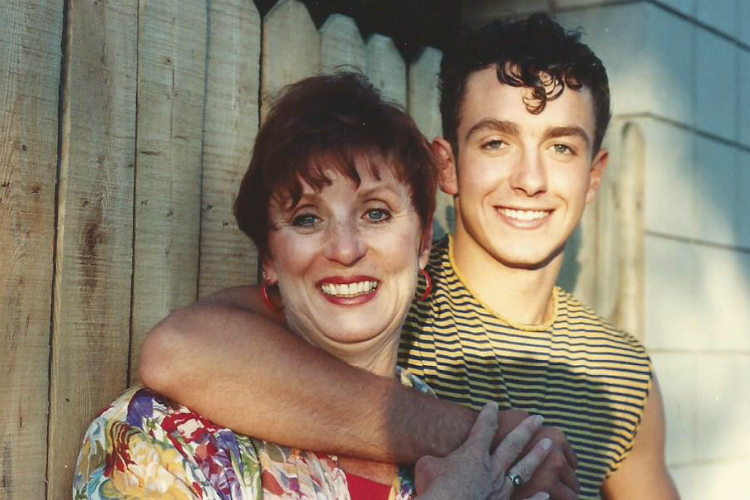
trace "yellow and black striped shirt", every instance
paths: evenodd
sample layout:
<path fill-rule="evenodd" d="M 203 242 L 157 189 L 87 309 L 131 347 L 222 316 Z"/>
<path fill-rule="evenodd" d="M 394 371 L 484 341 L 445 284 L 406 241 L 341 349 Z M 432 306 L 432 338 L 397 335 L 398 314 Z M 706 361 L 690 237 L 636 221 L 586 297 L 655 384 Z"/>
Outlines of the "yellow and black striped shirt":
<path fill-rule="evenodd" d="M 557 426 L 565 432 L 579 459 L 578 476 L 581 483 L 581 499 L 597 499 L 603 482 L 625 457 L 631 447 L 642 415 L 652 378 L 651 362 L 644 349 L 635 338 L 616 329 L 560 288 L 555 289 L 555 316 L 552 322 L 538 327 L 515 325 L 497 316 L 476 299 L 456 271 L 448 238 L 435 244 L 428 266 L 434 285 L 430 298 L 413 304 L 403 329 L 398 362 L 429 384 L 440 397 L 478 409 L 490 400 L 497 401 L 501 408 L 513 407 L 544 416 L 546 425 Z"/>

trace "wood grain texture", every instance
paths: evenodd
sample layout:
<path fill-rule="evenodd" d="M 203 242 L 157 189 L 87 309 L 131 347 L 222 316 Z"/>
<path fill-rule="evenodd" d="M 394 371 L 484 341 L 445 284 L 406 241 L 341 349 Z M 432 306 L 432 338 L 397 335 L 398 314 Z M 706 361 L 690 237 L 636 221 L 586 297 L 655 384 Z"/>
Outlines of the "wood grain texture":
<path fill-rule="evenodd" d="M 304 4 L 296 0 L 280 0 L 263 19 L 262 84 L 262 116 L 266 115 L 270 105 L 283 87 L 320 71 L 320 36 Z"/>
<path fill-rule="evenodd" d="M 67 47 L 69 52 L 64 70 L 62 147 L 60 173 L 53 325 L 53 345 L 49 434 L 50 450 L 48 462 L 48 498 L 70 498 L 72 474 L 83 433 L 92 418 L 126 388 L 127 383 L 133 240 L 134 164 L 136 117 L 137 0 L 102 1 L 89 0 L 68 3 Z"/>
<path fill-rule="evenodd" d="M 406 65 L 392 39 L 380 34 L 372 34 L 366 42 L 367 58 L 367 66 L 366 73 L 371 82 L 387 97 L 406 107 L 407 103 L 407 78 Z"/>
<path fill-rule="evenodd" d="M 0 20 L 0 196 L 0 399 L 2 403 L 0 414 L 0 499 L 17 499 L 44 498 L 47 449 L 48 375 L 53 264 L 55 190 L 57 161 L 58 123 L 57 119 L 64 1 L 12 1 L 4 3 Z"/>
<path fill-rule="evenodd" d="M 207 20 L 205 0 L 142 0 L 139 7 L 138 48 L 138 105 L 137 126 L 132 330 L 130 372 L 130 382 L 137 380 L 140 346 L 146 334 L 155 324 L 174 310 L 196 300 L 197 294 L 200 226 L 201 160 Z"/>
<path fill-rule="evenodd" d="M 408 110 L 429 142 L 442 135 L 442 126 L 439 105 L 440 100 L 439 79 L 440 64 L 442 59 L 442 52 L 432 47 L 425 47 L 408 67 Z M 434 235 L 436 239 L 454 231 L 455 227 L 455 212 L 452 197 L 444 193 L 438 189 L 434 225 Z"/>
<path fill-rule="evenodd" d="M 259 120 L 259 108 L 261 25 L 260 17 L 253 3 L 242 0 L 213 0 L 210 4 L 203 153 L 199 295 L 203 297 L 221 288 L 256 282 L 257 276 L 257 251 L 247 237 L 238 230 L 233 213 L 233 205 L 240 183 L 249 163 Z"/>
<path fill-rule="evenodd" d="M 357 69 L 363 73 L 365 72 L 367 63 L 367 55 L 363 39 L 354 20 L 349 17 L 339 14 L 331 14 L 320 29 L 321 37 L 321 69 L 324 73 L 333 71 L 338 67 L 344 66 L 344 70 L 353 70 Z"/>

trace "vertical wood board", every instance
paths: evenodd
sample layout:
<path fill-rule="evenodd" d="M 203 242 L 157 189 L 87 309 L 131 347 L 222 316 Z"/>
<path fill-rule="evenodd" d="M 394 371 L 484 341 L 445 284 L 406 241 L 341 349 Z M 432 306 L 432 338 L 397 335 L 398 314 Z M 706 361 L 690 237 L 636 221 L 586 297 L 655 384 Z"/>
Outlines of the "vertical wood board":
<path fill-rule="evenodd" d="M 407 78 L 406 65 L 394 43 L 391 39 L 380 34 L 372 34 L 366 42 L 367 58 L 367 75 L 374 86 L 381 90 L 384 96 L 399 103 L 406 109 L 407 103 Z"/>
<path fill-rule="evenodd" d="M 56 268 L 54 299 L 50 418 L 50 451 L 48 465 L 48 499 L 69 499 L 73 472 L 82 436 L 91 419 L 125 388 L 127 379 L 131 290 L 136 92 L 137 0 L 121 0 L 117 2 L 71 2 L 68 6 L 67 47 L 69 52 L 64 70 L 62 150 L 59 193 Z"/>
<path fill-rule="evenodd" d="M 199 293 L 202 297 L 222 288 L 255 282 L 257 278 L 257 252 L 247 237 L 238 230 L 233 213 L 233 205 L 240 183 L 249 163 L 259 120 L 259 108 L 261 25 L 260 17 L 253 2 L 238 0 L 214 0 L 210 3 L 204 128 Z"/>
<path fill-rule="evenodd" d="M 280 0 L 266 16 L 263 21 L 262 82 L 262 117 L 268 113 L 269 106 L 278 96 L 279 91 L 285 86 L 304 78 L 316 74 L 320 71 L 320 53 L 321 41 L 320 36 L 304 4 L 296 0 Z"/>
<path fill-rule="evenodd" d="M 53 254 L 58 125 L 57 119 L 64 1 L 12 1 L 4 6 L 0 22 L 0 193 L 0 395 L 3 410 L 0 414 L 0 499 L 44 498 L 47 451 L 48 375 Z"/>
<path fill-rule="evenodd" d="M 197 299 L 198 264 L 200 224 L 201 168 L 207 11 L 203 0 L 141 0 L 139 9 L 138 48 L 138 108 L 137 125 L 132 329 L 130 371 L 130 381 L 137 380 L 140 345 L 149 329 L 172 311 Z"/>
<path fill-rule="evenodd" d="M 428 141 L 442 136 L 442 129 L 441 116 L 439 108 L 440 99 L 439 80 L 440 65 L 442 58 L 442 52 L 432 47 L 425 47 L 408 68 L 408 110 L 411 115 Z M 437 194 L 435 218 L 433 226 L 436 239 L 453 232 L 455 228 L 455 211 L 452 197 L 438 189 Z"/>
<path fill-rule="evenodd" d="M 620 147 L 612 152 L 619 159 L 616 163 L 617 167 L 610 175 L 615 179 L 617 194 L 615 212 L 619 217 L 611 222 L 619 231 L 620 248 L 618 254 L 617 271 L 619 275 L 619 286 L 616 292 L 614 308 L 611 318 L 614 324 L 632 334 L 645 344 L 645 226 L 644 209 L 645 187 L 645 137 L 639 126 L 633 123 L 626 123 L 613 129 L 619 131 Z"/>
<path fill-rule="evenodd" d="M 349 71 L 357 69 L 363 73 L 365 72 L 367 63 L 367 55 L 362 37 L 354 20 L 349 17 L 339 14 L 331 14 L 320 29 L 321 39 L 321 71 L 330 73 L 338 68 Z"/>

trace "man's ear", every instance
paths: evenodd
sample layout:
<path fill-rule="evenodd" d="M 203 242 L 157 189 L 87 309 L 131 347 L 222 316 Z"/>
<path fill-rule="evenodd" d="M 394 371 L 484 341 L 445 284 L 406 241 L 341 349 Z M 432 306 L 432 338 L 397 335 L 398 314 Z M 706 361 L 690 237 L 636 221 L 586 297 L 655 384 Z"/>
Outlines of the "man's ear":
<path fill-rule="evenodd" d="M 605 149 L 600 149 L 593 159 L 590 174 L 589 186 L 586 195 L 586 204 L 590 203 L 595 197 L 601 186 L 608 162 L 609 158 L 609 152 Z"/>
<path fill-rule="evenodd" d="M 448 141 L 443 138 L 438 137 L 433 140 L 432 147 L 434 153 L 438 160 L 438 179 L 441 190 L 447 194 L 453 196 L 458 195 L 458 185 L 455 159 L 452 147 Z"/>

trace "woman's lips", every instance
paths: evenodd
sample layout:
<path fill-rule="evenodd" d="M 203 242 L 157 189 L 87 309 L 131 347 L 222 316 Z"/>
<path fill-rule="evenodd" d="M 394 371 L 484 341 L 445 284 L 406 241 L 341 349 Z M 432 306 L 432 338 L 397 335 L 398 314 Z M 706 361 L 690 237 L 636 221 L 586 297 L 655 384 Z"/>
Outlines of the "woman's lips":
<path fill-rule="evenodd" d="M 371 300 L 377 292 L 379 281 L 372 277 L 366 276 L 352 276 L 350 277 L 329 277 L 319 281 L 318 286 L 324 297 L 330 302 L 340 305 L 357 305 Z"/>

